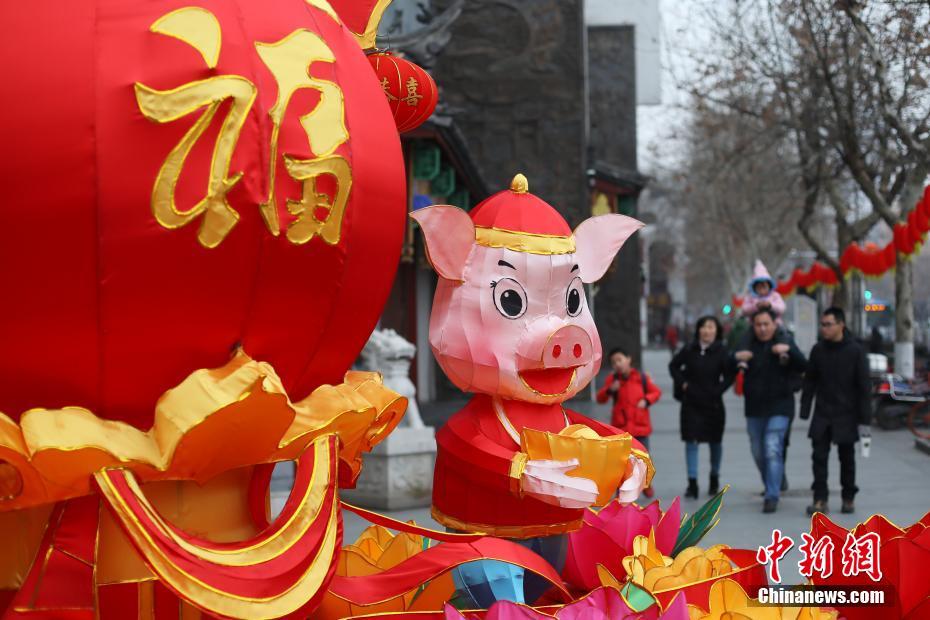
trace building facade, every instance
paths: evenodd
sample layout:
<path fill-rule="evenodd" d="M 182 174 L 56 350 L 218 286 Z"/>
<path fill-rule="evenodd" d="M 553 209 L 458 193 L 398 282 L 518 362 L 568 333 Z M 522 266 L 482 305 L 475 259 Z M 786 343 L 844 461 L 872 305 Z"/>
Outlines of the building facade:
<path fill-rule="evenodd" d="M 630 25 L 587 25 L 584 0 L 434 0 L 430 2 L 397 0 L 383 22 L 381 41 L 429 69 L 440 88 L 440 108 L 425 128 L 403 138 L 408 152 L 411 209 L 443 203 L 469 208 L 492 193 L 506 188 L 518 171 L 529 178 L 530 191 L 557 208 L 573 228 L 592 215 L 613 212 L 636 216 L 636 200 L 645 183 L 636 166 L 636 117 L 635 28 Z M 395 328 L 419 347 L 413 373 L 421 401 L 457 396 L 437 368 L 428 347 L 428 317 L 436 278 L 426 263 L 419 234 L 411 226 L 405 257 L 381 326 Z M 603 279 L 588 289 L 588 296 L 605 349 L 621 345 L 640 357 L 641 240 L 633 236 Z M 437 154 L 441 162 L 436 177 L 430 177 Z M 444 179 L 454 179 L 452 194 Z"/>

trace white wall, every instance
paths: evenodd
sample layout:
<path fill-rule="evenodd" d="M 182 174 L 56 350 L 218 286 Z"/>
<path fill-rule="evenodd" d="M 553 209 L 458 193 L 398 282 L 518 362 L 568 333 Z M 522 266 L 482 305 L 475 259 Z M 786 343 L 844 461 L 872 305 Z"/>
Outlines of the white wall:
<path fill-rule="evenodd" d="M 586 0 L 586 21 L 588 26 L 619 25 L 635 25 L 636 81 L 637 105 L 661 105 L 661 86 L 662 70 L 660 52 L 661 17 L 659 0 Z"/>

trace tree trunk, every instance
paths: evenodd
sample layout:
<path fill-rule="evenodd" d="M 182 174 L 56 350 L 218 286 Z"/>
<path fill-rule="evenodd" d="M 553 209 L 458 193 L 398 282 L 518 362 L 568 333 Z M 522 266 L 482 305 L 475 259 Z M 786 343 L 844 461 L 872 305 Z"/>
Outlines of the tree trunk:
<path fill-rule="evenodd" d="M 896 261 L 895 284 L 895 312 L 896 328 L 895 351 L 895 372 L 907 378 L 913 378 L 915 373 L 914 350 L 914 323 L 912 262 L 905 256 L 898 252 Z"/>
<path fill-rule="evenodd" d="M 855 312 L 857 307 L 856 300 L 851 296 L 855 288 L 851 279 L 847 279 L 836 264 L 833 268 L 837 275 L 838 285 L 832 292 L 831 305 L 841 308 L 846 314 L 846 324 L 855 334 L 858 327 L 855 320 Z M 837 209 L 836 219 L 837 239 L 837 247 L 840 248 L 840 252 L 852 242 L 853 238 L 850 227 Z"/>
<path fill-rule="evenodd" d="M 854 305 L 850 303 L 851 291 L 851 282 L 844 277 L 840 277 L 838 286 L 832 290 L 832 295 L 831 304 L 844 310 L 847 314 L 847 323 L 849 324 L 850 311 L 854 309 Z"/>

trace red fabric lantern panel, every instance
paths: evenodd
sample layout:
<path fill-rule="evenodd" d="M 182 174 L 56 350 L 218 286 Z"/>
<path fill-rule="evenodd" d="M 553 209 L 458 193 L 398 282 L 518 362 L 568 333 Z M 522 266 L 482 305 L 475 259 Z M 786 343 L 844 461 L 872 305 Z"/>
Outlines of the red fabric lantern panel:
<path fill-rule="evenodd" d="M 914 217 L 914 226 L 919 233 L 924 234 L 930 232 L 930 216 L 921 205 L 913 211 Z"/>
<path fill-rule="evenodd" d="M 431 76 L 416 64 L 388 53 L 378 53 L 367 56 L 390 106 L 398 132 L 402 133 L 418 127 L 432 115 L 438 100 L 438 90 Z"/>
<path fill-rule="evenodd" d="M 784 281 L 780 281 L 777 286 L 776 289 L 777 292 L 784 297 L 793 294 L 795 290 L 795 287 L 793 283 L 793 278 L 789 277 L 789 279 Z"/>
<path fill-rule="evenodd" d="M 916 218 L 909 217 L 909 222 L 907 226 L 908 235 L 912 248 L 912 253 L 917 251 L 919 246 L 923 243 L 923 232 L 917 227 Z M 916 215 L 916 212 L 912 211 L 912 215 Z"/>
<path fill-rule="evenodd" d="M 816 283 L 827 286 L 834 286 L 838 284 L 838 279 L 834 270 L 828 266 L 820 262 L 817 262 L 812 266 L 811 271 Z"/>
<path fill-rule="evenodd" d="M 282 0 L 271 10 L 259 0 L 201 0 L 195 8 L 178 3 L 101 0 L 67 3 L 39 0 L 0 5 L 0 18 L 7 34 L 0 43 L 7 84 L 15 84 L 18 95 L 7 97 L 2 123 L 7 200 L 0 207 L 0 266 L 5 289 L 0 328 L 1 411 L 15 418 L 31 407 L 84 406 L 99 415 L 148 428 L 157 398 L 196 369 L 223 366 L 236 346 L 274 366 L 292 397 L 301 398 L 322 383 L 339 383 L 375 325 L 391 286 L 405 228 L 405 179 L 399 139 L 385 98 L 354 35 L 341 25 L 326 3 Z"/>
<path fill-rule="evenodd" d="M 866 244 L 865 249 L 862 253 L 860 270 L 867 276 L 876 276 L 883 273 L 883 251 L 875 243 L 871 242 Z"/>
<path fill-rule="evenodd" d="M 894 242 L 889 242 L 881 252 L 880 255 L 878 271 L 875 275 L 880 275 L 896 266 L 896 248 Z"/>
<path fill-rule="evenodd" d="M 917 205 L 916 209 L 926 217 L 930 218 L 930 197 L 928 197 L 928 192 L 930 192 L 930 185 L 925 190 L 924 199 Z"/>
<path fill-rule="evenodd" d="M 903 223 L 897 223 L 894 227 L 894 245 L 898 252 L 906 256 L 912 254 L 914 250 L 914 243 L 910 236 L 907 225 Z"/>

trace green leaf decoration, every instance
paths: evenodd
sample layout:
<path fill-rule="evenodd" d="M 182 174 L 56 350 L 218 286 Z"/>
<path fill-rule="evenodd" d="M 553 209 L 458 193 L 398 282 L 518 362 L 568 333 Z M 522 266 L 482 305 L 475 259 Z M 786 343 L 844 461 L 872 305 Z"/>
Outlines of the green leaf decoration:
<path fill-rule="evenodd" d="M 726 485 L 719 493 L 709 500 L 692 516 L 683 520 L 671 557 L 676 557 L 680 552 L 689 547 L 696 546 L 707 533 L 719 522 L 718 515 L 722 507 L 723 496 L 730 486 Z"/>
<path fill-rule="evenodd" d="M 624 585 L 620 591 L 621 595 L 631 609 L 635 612 L 642 612 L 658 603 L 653 595 L 630 580 Z"/>

